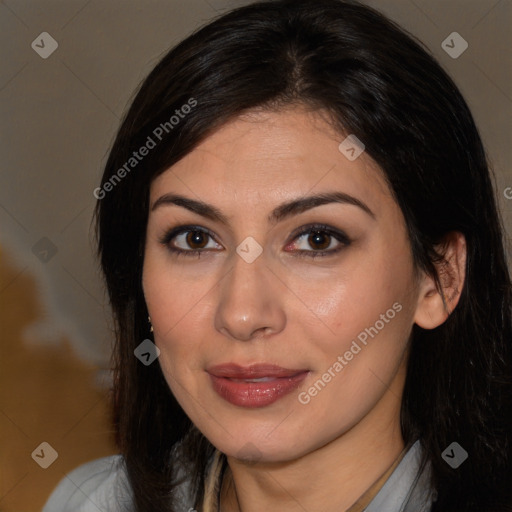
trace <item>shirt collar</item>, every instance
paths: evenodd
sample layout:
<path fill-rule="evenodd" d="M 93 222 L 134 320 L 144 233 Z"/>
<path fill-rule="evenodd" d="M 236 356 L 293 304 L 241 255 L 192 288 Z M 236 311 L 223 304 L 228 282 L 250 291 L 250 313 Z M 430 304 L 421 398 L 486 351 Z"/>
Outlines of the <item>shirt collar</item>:
<path fill-rule="evenodd" d="M 382 512 L 383 510 L 391 512 L 429 512 L 432 504 L 436 498 L 436 493 L 430 484 L 431 470 L 430 462 L 422 459 L 422 449 L 419 439 L 409 449 L 399 464 L 389 477 L 376 495 L 364 510 L 364 512 Z"/>

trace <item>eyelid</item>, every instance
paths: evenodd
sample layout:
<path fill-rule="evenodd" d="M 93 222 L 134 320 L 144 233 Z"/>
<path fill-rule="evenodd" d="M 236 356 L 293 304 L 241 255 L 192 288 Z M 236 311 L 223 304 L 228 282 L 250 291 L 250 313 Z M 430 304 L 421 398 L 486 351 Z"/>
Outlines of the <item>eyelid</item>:
<path fill-rule="evenodd" d="M 353 242 L 343 231 L 322 223 L 311 223 L 303 225 L 296 229 L 291 233 L 285 245 L 285 247 L 296 239 L 315 231 L 319 231 L 325 233 L 334 238 L 340 243 L 340 246 L 334 249 L 329 249 L 320 251 L 310 250 L 303 250 L 291 251 L 303 255 L 312 257 L 333 255 L 338 252 L 344 247 L 349 245 Z M 176 254 L 200 255 L 200 253 L 211 252 L 213 249 L 183 249 L 175 247 L 170 247 L 170 242 L 178 235 L 191 231 L 196 231 L 205 233 L 217 244 L 222 245 L 217 241 L 214 233 L 207 228 L 201 226 L 189 224 L 190 225 L 180 225 L 170 229 L 159 239 L 160 243 L 165 246 L 172 252 Z"/>
<path fill-rule="evenodd" d="M 302 226 L 294 230 L 290 235 L 288 244 L 300 236 L 308 233 L 312 231 L 321 231 L 326 233 L 343 242 L 347 244 L 351 243 L 352 241 L 343 231 L 325 224 L 321 223 L 310 223 Z"/>
<path fill-rule="evenodd" d="M 158 241 L 164 245 L 168 245 L 172 239 L 179 235 L 189 231 L 199 231 L 205 233 L 211 237 L 214 241 L 220 245 L 216 238 L 215 234 L 207 228 L 196 225 L 180 225 L 173 228 L 165 232 L 163 236 Z M 192 249 L 186 252 L 194 251 Z"/>

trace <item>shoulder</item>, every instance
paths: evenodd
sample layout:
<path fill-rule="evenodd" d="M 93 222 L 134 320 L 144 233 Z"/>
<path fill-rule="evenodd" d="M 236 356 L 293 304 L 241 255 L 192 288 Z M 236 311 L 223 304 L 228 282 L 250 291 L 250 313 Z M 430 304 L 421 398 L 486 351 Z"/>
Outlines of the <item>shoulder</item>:
<path fill-rule="evenodd" d="M 118 454 L 94 460 L 81 465 L 64 476 L 50 496 L 41 512 L 104 512 L 131 512 L 133 508 L 133 496 L 123 456 Z M 174 491 L 180 507 L 191 508 L 194 500 L 192 494 L 188 471 L 182 464 L 178 464 L 178 474 L 180 481 Z"/>
<path fill-rule="evenodd" d="M 52 493 L 41 512 L 96 512 L 100 510 L 107 512 L 127 512 L 132 502 L 132 497 L 127 475 L 124 465 L 124 461 L 122 455 L 112 455 L 85 463 L 76 468 L 64 476 Z"/>

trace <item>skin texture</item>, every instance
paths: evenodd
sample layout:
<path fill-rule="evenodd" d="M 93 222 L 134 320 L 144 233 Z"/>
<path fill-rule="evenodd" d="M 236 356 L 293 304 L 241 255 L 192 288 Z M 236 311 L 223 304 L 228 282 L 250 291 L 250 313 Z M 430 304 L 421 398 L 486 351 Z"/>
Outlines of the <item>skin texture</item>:
<path fill-rule="evenodd" d="M 415 271 L 403 216 L 393 199 L 382 172 L 366 153 L 351 162 L 337 148 L 346 136 L 336 133 L 321 114 L 297 106 L 276 112 L 254 111 L 223 126 L 183 159 L 152 181 L 149 205 L 165 194 L 174 193 L 212 204 L 228 218 L 227 226 L 176 205 L 164 204 L 149 212 L 144 264 L 143 287 L 165 378 L 185 412 L 211 443 L 228 456 L 229 468 L 222 495 L 222 508 L 228 512 L 272 510 L 333 512 L 347 509 L 391 465 L 404 446 L 399 423 L 400 401 L 404 384 L 408 342 L 413 323 L 429 329 L 441 324 L 448 316 L 432 278 Z M 298 390 L 265 407 L 249 409 L 229 404 L 213 390 L 206 367 L 227 362 L 242 364 L 269 363 L 310 372 Z M 360 333 L 373 325 L 397 302 L 402 308 L 384 326 L 306 405 L 298 400 L 299 393 L 308 390 L 348 349 Z M 367 204 L 374 216 L 353 204 L 330 203 L 293 215 L 272 226 L 266 218 L 277 205 L 308 195 L 335 191 L 346 193 Z M 446 241 L 447 267 L 442 276 L 449 309 L 455 308 L 464 277 L 465 249 L 463 236 L 455 235 Z M 161 240 L 170 228 L 189 223 L 210 230 L 214 237 L 193 238 L 193 233 L 179 235 L 167 244 L 187 250 L 204 247 L 200 256 L 174 255 Z M 321 223 L 346 234 L 351 242 L 347 245 L 326 234 L 316 243 L 308 233 L 292 237 L 293 231 L 312 223 Z M 235 250 L 249 236 L 263 248 L 262 254 L 249 264 Z M 314 259 L 306 255 L 342 246 L 342 251 Z"/>

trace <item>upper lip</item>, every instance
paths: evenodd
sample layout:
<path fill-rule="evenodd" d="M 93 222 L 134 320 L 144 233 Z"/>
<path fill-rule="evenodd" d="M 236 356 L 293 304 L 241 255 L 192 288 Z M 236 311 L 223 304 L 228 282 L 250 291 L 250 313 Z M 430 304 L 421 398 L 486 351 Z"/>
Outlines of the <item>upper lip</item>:
<path fill-rule="evenodd" d="M 284 368 L 276 365 L 263 363 L 264 364 L 254 364 L 247 366 L 243 366 L 233 363 L 227 363 L 213 366 L 208 368 L 207 372 L 213 376 L 236 379 L 250 379 L 268 377 L 282 378 L 295 376 L 296 375 L 308 371 L 307 369 L 294 369 Z"/>

